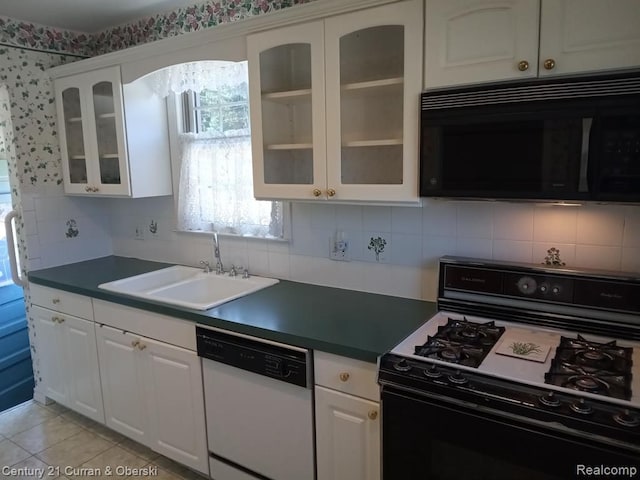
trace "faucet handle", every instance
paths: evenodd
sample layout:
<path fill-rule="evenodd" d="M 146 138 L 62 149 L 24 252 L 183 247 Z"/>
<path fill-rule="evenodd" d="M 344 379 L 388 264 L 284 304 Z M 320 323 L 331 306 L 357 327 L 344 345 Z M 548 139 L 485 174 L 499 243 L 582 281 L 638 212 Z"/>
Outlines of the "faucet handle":
<path fill-rule="evenodd" d="M 239 270 L 243 270 L 241 269 L 244 267 L 233 265 L 233 263 L 229 271 L 229 276 L 234 277 L 236 277 Z"/>
<path fill-rule="evenodd" d="M 199 262 L 202 266 L 203 264 L 204 272 L 206 273 L 210 273 L 212 270 L 209 262 L 203 260 Z"/>
<path fill-rule="evenodd" d="M 250 277 L 250 276 L 248 268 L 244 268 L 243 271 L 242 278 L 245 279 L 251 278 Z"/>

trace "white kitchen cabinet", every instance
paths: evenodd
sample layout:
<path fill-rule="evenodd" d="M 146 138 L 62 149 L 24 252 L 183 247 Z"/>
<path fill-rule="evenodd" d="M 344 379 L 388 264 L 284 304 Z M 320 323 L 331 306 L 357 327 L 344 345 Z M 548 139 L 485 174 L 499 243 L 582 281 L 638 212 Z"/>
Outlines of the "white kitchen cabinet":
<path fill-rule="evenodd" d="M 100 423 L 104 423 L 104 413 L 99 373 L 96 340 L 93 320 L 87 320 L 33 305 L 30 312 L 35 322 L 37 351 L 39 356 L 45 396 Z"/>
<path fill-rule="evenodd" d="M 208 474 L 208 463 L 201 365 L 196 352 L 150 338 L 146 336 L 111 327 L 103 323 L 119 316 L 123 309 L 128 311 L 127 318 L 131 318 L 133 329 L 142 324 L 137 317 L 144 319 L 153 314 L 117 305 L 112 306 L 107 302 L 97 302 L 96 320 L 101 325 L 96 329 L 100 366 L 100 374 L 104 394 L 106 423 L 109 427 L 190 468 Z M 156 330 L 165 330 L 165 319 L 170 322 L 174 320 L 157 315 Z M 153 336 L 153 330 L 144 332 Z M 192 337 L 196 336 L 191 324 Z"/>
<path fill-rule="evenodd" d="M 425 15 L 425 88 L 434 88 L 446 86 L 571 74 L 637 67 L 640 63 L 640 11 L 637 0 L 623 0 L 612 2 L 595 0 L 426 0 Z"/>
<path fill-rule="evenodd" d="M 166 106 L 164 99 L 158 98 L 147 85 L 145 79 L 123 85 L 120 78 L 120 66 L 114 66 L 77 75 L 55 79 L 56 101 L 60 139 L 65 193 L 87 195 L 133 197 L 168 195 L 172 194 Z"/>
<path fill-rule="evenodd" d="M 147 428 L 148 423 L 145 405 L 144 380 L 144 372 L 143 363 L 139 360 L 140 354 L 138 347 L 141 337 L 102 325 L 98 327 L 96 334 L 98 345 L 100 372 L 104 401 L 106 425 L 116 431 L 138 442 L 146 445 L 150 444 L 150 435 Z"/>
<path fill-rule="evenodd" d="M 380 422 L 379 389 L 375 381 L 375 365 L 322 352 L 314 352 L 315 374 L 316 451 L 317 457 L 317 480 L 380 480 Z"/>
<path fill-rule="evenodd" d="M 328 18 L 324 20 L 259 33 L 248 37 L 248 52 L 255 197 L 260 198 L 295 199 L 323 199 L 372 202 L 416 202 L 418 198 L 417 164 L 418 138 L 418 95 L 421 89 L 422 29 L 422 1 L 412 0 Z"/>

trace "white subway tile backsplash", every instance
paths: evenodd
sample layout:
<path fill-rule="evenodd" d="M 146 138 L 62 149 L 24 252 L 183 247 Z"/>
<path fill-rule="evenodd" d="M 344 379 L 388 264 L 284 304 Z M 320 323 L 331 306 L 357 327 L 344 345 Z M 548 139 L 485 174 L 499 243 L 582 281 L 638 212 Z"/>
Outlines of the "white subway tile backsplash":
<path fill-rule="evenodd" d="M 423 212 L 423 235 L 428 236 L 451 236 L 455 237 L 457 234 L 457 217 L 458 211 L 456 206 L 457 202 L 450 202 L 442 200 L 425 200 L 422 210 Z"/>
<path fill-rule="evenodd" d="M 496 260 L 528 263 L 532 262 L 533 248 L 533 242 L 528 241 L 508 240 L 493 240 L 493 254 L 492 258 Z"/>
<path fill-rule="evenodd" d="M 269 276 L 282 279 L 289 279 L 291 276 L 291 259 L 295 256 L 274 252 L 267 252 L 268 258 Z M 308 257 L 296 257 L 299 258 L 310 258 Z"/>
<path fill-rule="evenodd" d="M 391 236 L 388 232 L 378 231 L 363 231 L 364 247 L 364 256 L 363 260 L 366 262 L 385 263 L 389 263 L 391 260 Z"/>
<path fill-rule="evenodd" d="M 576 240 L 578 244 L 609 246 L 621 246 L 623 240 L 625 221 L 625 214 L 624 210 L 609 206 L 590 206 L 577 209 L 577 235 Z"/>
<path fill-rule="evenodd" d="M 38 231 L 37 228 L 37 224 L 35 211 L 31 210 L 32 211 L 24 210 L 22 213 L 22 218 L 24 222 L 25 235 L 37 235 Z"/>
<path fill-rule="evenodd" d="M 533 238 L 534 214 L 534 207 L 530 205 L 513 203 L 496 203 L 494 206 L 494 226 L 493 239 L 531 241 Z"/>
<path fill-rule="evenodd" d="M 537 242 L 542 242 L 575 243 L 577 234 L 577 216 L 579 207 L 543 206 L 539 206 L 535 208 L 534 217 L 534 232 L 533 239 Z"/>
<path fill-rule="evenodd" d="M 36 218 L 38 222 L 45 221 L 51 221 L 60 218 L 61 215 L 67 215 L 61 208 L 63 200 L 63 197 L 59 196 L 53 196 L 51 197 L 36 197 L 34 201 Z"/>
<path fill-rule="evenodd" d="M 345 205 L 336 206 L 336 216 L 335 229 L 352 231 L 354 230 L 361 231 L 363 227 L 363 207 L 359 206 Z"/>
<path fill-rule="evenodd" d="M 458 237 L 456 240 L 456 255 L 460 256 L 482 258 L 488 259 L 492 257 L 492 243 L 491 239 L 479 238 L 470 238 Z"/>
<path fill-rule="evenodd" d="M 362 269 L 363 275 L 362 290 L 369 292 L 381 294 L 390 295 L 393 289 L 391 278 L 391 271 L 390 266 L 378 263 L 362 263 Z"/>
<path fill-rule="evenodd" d="M 358 290 L 362 290 L 363 274 L 363 270 L 362 263 L 358 262 L 334 262 L 332 266 L 333 276 L 333 282 L 332 286 L 339 288 Z"/>
<path fill-rule="evenodd" d="M 390 288 L 387 292 L 391 295 L 415 299 L 420 299 L 422 294 L 422 270 L 419 265 L 414 266 L 396 265 L 392 265 L 389 272 Z"/>
<path fill-rule="evenodd" d="M 590 268 L 610 270 L 620 270 L 622 257 L 622 248 L 615 246 L 583 245 L 576 245 L 576 265 L 586 268 Z"/>
<path fill-rule="evenodd" d="M 421 235 L 422 233 L 422 227 L 423 217 L 421 208 L 403 207 L 393 207 L 391 210 L 391 227 L 393 233 L 399 233 Z"/>
<path fill-rule="evenodd" d="M 310 225 L 312 230 L 328 231 L 335 228 L 336 216 L 335 211 L 336 207 L 334 205 L 324 204 L 313 204 L 311 207 L 311 218 Z"/>
<path fill-rule="evenodd" d="M 363 208 L 363 230 L 368 231 L 376 231 L 385 233 L 389 233 L 392 231 L 391 220 L 391 207 L 375 206 Z"/>
<path fill-rule="evenodd" d="M 27 249 L 28 259 L 38 258 L 41 256 L 40 249 L 40 244 L 39 235 L 26 235 Z"/>
<path fill-rule="evenodd" d="M 438 264 L 438 260 L 441 256 L 448 255 L 457 255 L 456 246 L 456 236 L 446 237 L 428 237 L 423 237 L 423 266 L 430 268 L 437 268 Z"/>
<path fill-rule="evenodd" d="M 485 238 L 490 239 L 493 235 L 493 204 L 488 202 L 482 203 L 459 202 L 457 216 L 457 233 L 458 237 L 476 238 Z"/>
<path fill-rule="evenodd" d="M 391 236 L 390 245 L 389 245 L 391 253 L 390 263 L 400 265 L 419 266 L 422 259 L 422 239 L 421 235 L 398 233 L 393 233 Z"/>

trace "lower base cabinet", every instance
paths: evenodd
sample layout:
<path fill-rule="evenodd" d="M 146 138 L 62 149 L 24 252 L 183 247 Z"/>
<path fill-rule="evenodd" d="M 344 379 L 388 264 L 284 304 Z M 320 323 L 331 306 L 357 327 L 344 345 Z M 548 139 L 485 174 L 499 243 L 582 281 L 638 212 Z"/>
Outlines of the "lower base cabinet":
<path fill-rule="evenodd" d="M 114 430 L 145 445 L 169 458 L 200 472 L 209 474 L 200 359 L 195 352 L 182 348 L 104 325 L 96 326 L 101 380 L 104 397 L 106 425 Z"/>
<path fill-rule="evenodd" d="M 29 314 L 34 318 L 36 333 L 36 345 L 40 361 L 42 382 L 45 396 L 97 422 L 104 423 L 103 401 L 98 371 L 98 359 L 93 321 L 87 320 L 33 305 Z"/>
<path fill-rule="evenodd" d="M 379 400 L 379 388 L 376 382 L 376 365 L 356 360 L 316 351 L 314 355 L 315 373 L 315 412 L 316 434 L 317 480 L 380 480 L 380 443 L 381 430 Z"/>

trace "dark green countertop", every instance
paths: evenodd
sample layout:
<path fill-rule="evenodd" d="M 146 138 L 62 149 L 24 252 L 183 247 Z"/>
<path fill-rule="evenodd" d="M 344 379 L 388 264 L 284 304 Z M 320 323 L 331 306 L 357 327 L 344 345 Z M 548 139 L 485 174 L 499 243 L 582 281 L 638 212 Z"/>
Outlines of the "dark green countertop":
<path fill-rule="evenodd" d="M 323 351 L 375 363 L 377 356 L 391 348 L 436 312 L 436 304 L 429 302 L 313 285 L 282 280 L 278 284 L 206 311 L 200 311 L 156 303 L 99 289 L 100 284 L 167 267 L 169 264 L 116 256 L 110 256 L 93 260 L 30 272 L 28 276 L 30 282 L 183 319 L 280 342 Z"/>

